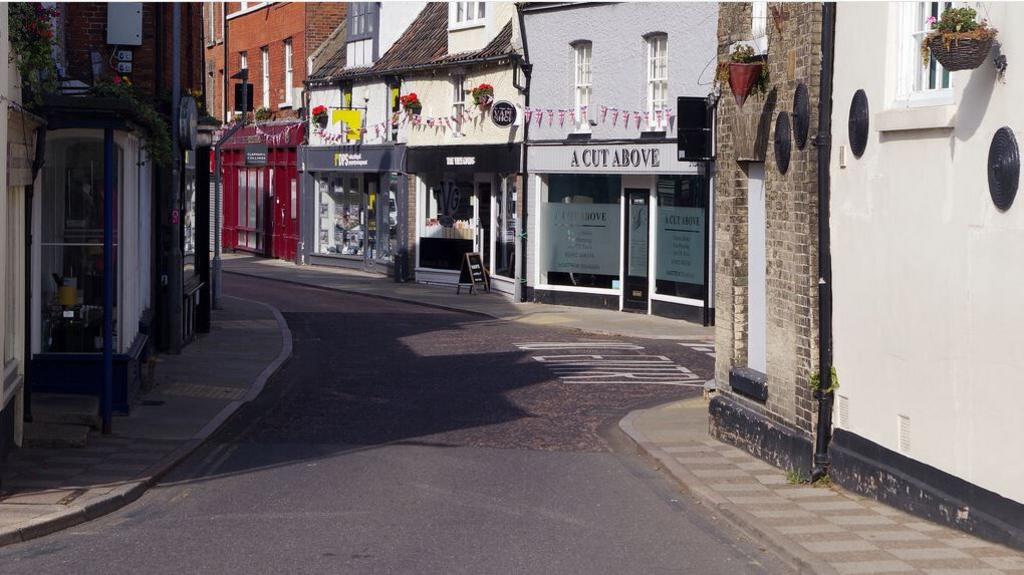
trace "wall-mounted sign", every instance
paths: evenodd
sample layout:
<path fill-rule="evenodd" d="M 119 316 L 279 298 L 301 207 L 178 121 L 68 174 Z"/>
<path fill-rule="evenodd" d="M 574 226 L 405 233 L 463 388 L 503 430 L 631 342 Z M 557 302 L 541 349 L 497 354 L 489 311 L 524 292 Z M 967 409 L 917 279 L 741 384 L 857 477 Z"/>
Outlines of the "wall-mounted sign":
<path fill-rule="evenodd" d="M 366 166 L 370 163 L 367 159 L 364 159 L 361 153 L 334 153 L 333 164 L 335 167 Z"/>
<path fill-rule="evenodd" d="M 473 156 L 447 156 L 446 159 L 446 166 L 474 166 L 476 163 L 476 158 Z"/>
<path fill-rule="evenodd" d="M 181 97 L 179 112 L 179 142 L 182 148 L 187 150 L 196 148 L 198 137 L 197 123 L 198 117 L 198 113 L 196 101 L 190 96 Z"/>
<path fill-rule="evenodd" d="M 643 144 L 639 142 L 619 145 L 582 145 L 532 146 L 528 148 L 530 169 L 539 173 L 609 173 L 630 174 L 657 173 L 674 174 L 700 174 L 702 169 L 702 163 L 693 161 L 679 160 L 677 156 L 676 143 Z"/>
<path fill-rule="evenodd" d="M 266 144 L 246 144 L 244 149 L 245 153 L 245 166 L 263 166 L 267 165 L 268 147 Z"/>
<path fill-rule="evenodd" d="M 499 101 L 492 104 L 490 111 L 491 120 L 496 126 L 504 128 L 510 127 L 517 124 L 519 113 L 515 105 L 507 101 Z"/>

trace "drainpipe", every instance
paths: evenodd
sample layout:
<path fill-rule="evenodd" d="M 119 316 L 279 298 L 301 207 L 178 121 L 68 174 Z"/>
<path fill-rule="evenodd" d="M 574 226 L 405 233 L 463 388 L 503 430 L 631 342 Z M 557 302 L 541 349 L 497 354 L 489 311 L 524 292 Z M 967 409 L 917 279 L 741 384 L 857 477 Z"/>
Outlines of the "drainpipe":
<path fill-rule="evenodd" d="M 821 53 L 820 85 L 818 115 L 819 128 L 815 141 L 817 150 L 818 210 L 818 242 L 819 368 L 820 383 L 826 388 L 830 385 L 832 366 L 832 281 L 830 251 L 830 174 L 832 89 L 834 57 L 834 38 L 836 11 L 836 3 L 826 2 L 822 5 Z M 833 398 L 833 392 L 824 392 L 819 389 L 814 393 L 818 403 L 818 412 L 812 481 L 827 475 L 830 463 L 828 449 L 831 437 Z"/>
<path fill-rule="evenodd" d="M 171 166 L 170 215 L 177 213 L 178 218 L 170 217 L 170 241 L 168 263 L 168 314 L 169 350 L 175 354 L 180 353 L 183 341 L 183 279 L 180 218 L 181 198 L 179 123 L 181 92 L 181 3 L 173 3 L 172 8 L 172 43 L 171 128 L 172 160 Z"/>
<path fill-rule="evenodd" d="M 528 240 L 527 236 L 529 183 L 527 146 L 530 122 L 524 121 L 521 160 L 521 172 L 523 180 L 521 197 L 520 240 L 519 254 L 517 258 L 520 268 L 520 284 L 519 289 L 521 302 L 527 302 L 528 270 L 527 260 Z M 528 45 L 522 3 L 516 3 L 516 7 L 519 25 L 523 46 L 523 57 L 520 63 L 525 79 L 524 107 L 528 108 L 530 104 L 530 90 L 532 74 L 532 64 L 529 58 Z"/>

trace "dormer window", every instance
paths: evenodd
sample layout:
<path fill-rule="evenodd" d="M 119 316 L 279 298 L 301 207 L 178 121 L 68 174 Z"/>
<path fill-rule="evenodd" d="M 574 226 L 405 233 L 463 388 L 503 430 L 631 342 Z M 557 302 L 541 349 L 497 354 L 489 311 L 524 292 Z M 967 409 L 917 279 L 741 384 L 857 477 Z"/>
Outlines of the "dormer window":
<path fill-rule="evenodd" d="M 486 2 L 453 2 L 449 4 L 449 29 L 457 29 L 481 26 L 485 25 L 486 11 Z"/>
<path fill-rule="evenodd" d="M 346 56 L 347 67 L 364 67 L 372 65 L 378 56 L 377 51 L 378 25 L 379 11 L 377 2 L 356 2 L 349 5 L 349 15 L 347 20 Z"/>

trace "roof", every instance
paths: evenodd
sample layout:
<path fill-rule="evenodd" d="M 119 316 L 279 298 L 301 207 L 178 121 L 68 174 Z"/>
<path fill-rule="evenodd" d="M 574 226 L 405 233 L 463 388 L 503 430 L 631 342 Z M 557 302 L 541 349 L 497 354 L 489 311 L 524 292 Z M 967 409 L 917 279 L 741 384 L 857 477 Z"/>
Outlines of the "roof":
<path fill-rule="evenodd" d="M 316 72 L 310 79 L 314 82 L 334 81 L 387 75 L 446 66 L 477 63 L 502 58 L 516 53 L 512 45 L 512 20 L 481 50 L 448 54 L 448 5 L 444 2 L 430 2 L 389 50 L 379 58 L 372 67 L 344 69 L 328 75 L 324 66 L 325 73 Z M 345 49 L 343 45 L 338 48 L 343 61 Z"/>
<path fill-rule="evenodd" d="M 312 54 L 312 68 L 314 72 L 309 75 L 309 80 L 313 81 L 329 79 L 345 70 L 346 59 L 347 21 L 343 20 Z"/>

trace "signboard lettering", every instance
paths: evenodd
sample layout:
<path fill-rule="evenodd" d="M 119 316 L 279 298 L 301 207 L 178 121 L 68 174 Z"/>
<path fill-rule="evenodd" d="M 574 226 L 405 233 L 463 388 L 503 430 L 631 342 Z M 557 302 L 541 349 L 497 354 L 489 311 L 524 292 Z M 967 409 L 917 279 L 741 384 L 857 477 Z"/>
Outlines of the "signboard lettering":
<path fill-rule="evenodd" d="M 367 166 L 369 162 L 358 153 L 334 153 L 334 166 L 337 167 L 362 166 Z"/>
<path fill-rule="evenodd" d="M 484 267 L 481 255 L 477 252 L 465 253 L 460 273 L 460 277 L 457 286 L 457 294 L 461 293 L 461 287 L 468 284 L 470 293 L 473 293 L 474 288 L 480 287 L 485 291 L 489 291 L 489 277 L 486 268 Z"/>
<path fill-rule="evenodd" d="M 705 215 L 705 208 L 659 206 L 657 210 L 658 217 L 657 266 L 656 279 L 661 280 L 700 285 L 704 283 Z"/>
<path fill-rule="evenodd" d="M 266 144 L 246 144 L 244 148 L 246 166 L 264 166 L 267 164 L 268 148 Z"/>
<path fill-rule="evenodd" d="M 446 157 L 446 165 L 451 166 L 472 166 L 476 164 L 476 158 L 471 156 L 464 157 Z"/>
<path fill-rule="evenodd" d="M 636 147 L 606 148 L 593 147 L 580 150 L 573 150 L 570 163 L 571 167 L 599 168 L 603 167 L 626 168 L 630 167 L 637 168 L 657 168 L 661 166 L 660 149 L 652 147 L 640 148 Z"/>
<path fill-rule="evenodd" d="M 620 213 L 618 204 L 573 204 L 547 203 L 542 212 L 542 224 L 547 242 L 547 269 L 555 272 L 597 274 L 618 276 L 619 256 Z"/>
<path fill-rule="evenodd" d="M 518 110 L 515 105 L 507 101 L 499 101 L 492 104 L 490 111 L 491 120 L 497 127 L 506 128 L 515 125 L 518 119 Z"/>

